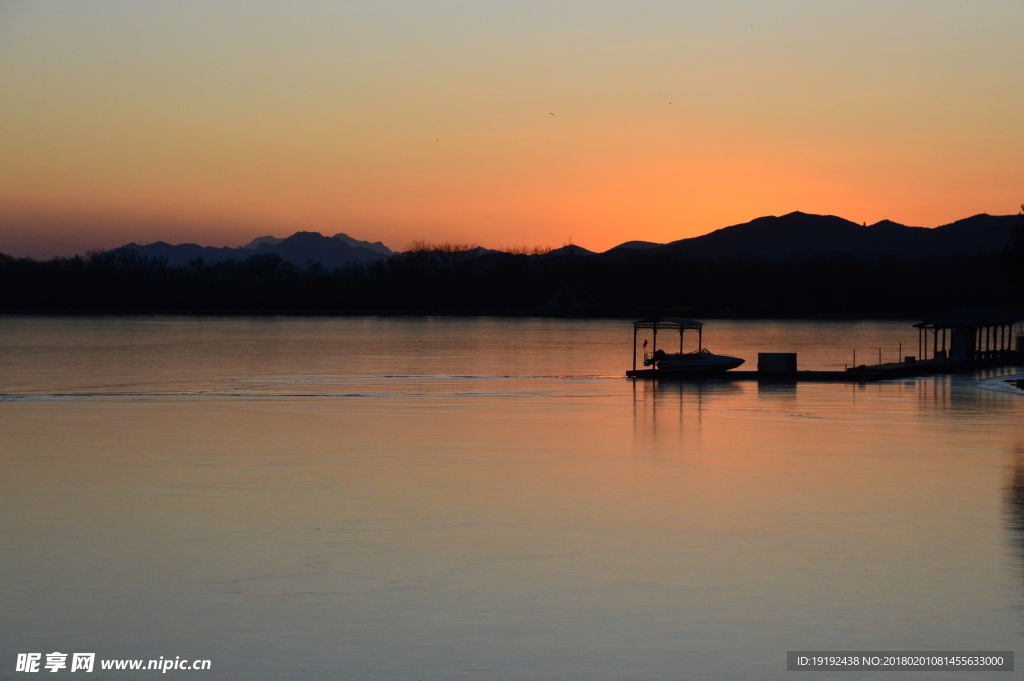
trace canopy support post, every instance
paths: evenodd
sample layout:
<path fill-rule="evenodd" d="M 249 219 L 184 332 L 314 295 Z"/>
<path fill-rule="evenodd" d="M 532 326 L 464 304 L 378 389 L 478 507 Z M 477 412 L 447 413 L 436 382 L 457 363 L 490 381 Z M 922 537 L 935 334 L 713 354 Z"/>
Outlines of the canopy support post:
<path fill-rule="evenodd" d="M 637 344 L 638 326 L 634 325 L 633 353 L 633 371 L 636 372 Z"/>

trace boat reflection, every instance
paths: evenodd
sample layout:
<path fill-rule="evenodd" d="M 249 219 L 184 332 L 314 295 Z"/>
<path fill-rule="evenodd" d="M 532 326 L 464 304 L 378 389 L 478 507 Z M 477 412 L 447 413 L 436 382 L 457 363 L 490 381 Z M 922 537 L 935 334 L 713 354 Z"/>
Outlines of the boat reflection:
<path fill-rule="evenodd" d="M 659 456 L 672 455 L 695 451 L 699 444 L 704 412 L 710 405 L 728 401 L 754 389 L 751 385 L 744 386 L 724 381 L 684 382 L 669 380 L 632 381 L 633 402 L 634 445 L 638 454 Z"/>

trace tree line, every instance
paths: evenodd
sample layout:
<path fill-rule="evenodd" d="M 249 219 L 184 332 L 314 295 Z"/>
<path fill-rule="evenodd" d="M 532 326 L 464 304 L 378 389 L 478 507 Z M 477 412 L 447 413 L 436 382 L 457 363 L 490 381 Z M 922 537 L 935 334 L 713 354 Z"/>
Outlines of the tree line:
<path fill-rule="evenodd" d="M 122 253 L 37 261 L 0 255 L 0 313 L 57 314 L 335 314 L 623 316 L 674 315 L 709 317 L 836 318 L 916 318 L 953 309 L 1013 305 L 1024 302 L 1024 229 L 1015 229 L 1012 244 L 1001 252 L 979 255 L 913 259 L 892 257 L 870 262 L 837 254 L 789 257 L 779 260 L 756 257 L 709 259 L 679 253 L 632 251 L 594 255 L 572 253 L 477 253 L 455 249 L 421 248 L 378 262 L 327 269 L 317 265 L 298 267 L 269 254 L 245 260 L 211 263 L 196 261 L 185 267 L 168 267 L 165 262 Z"/>

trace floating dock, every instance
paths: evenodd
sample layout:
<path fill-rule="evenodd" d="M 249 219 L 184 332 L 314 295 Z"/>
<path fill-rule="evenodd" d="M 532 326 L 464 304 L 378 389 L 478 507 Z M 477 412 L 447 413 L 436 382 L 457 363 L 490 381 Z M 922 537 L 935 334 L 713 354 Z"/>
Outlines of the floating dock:
<path fill-rule="evenodd" d="M 650 369 L 627 371 L 626 376 L 630 378 L 696 382 L 701 381 L 750 381 L 783 383 L 790 382 L 822 382 L 865 383 L 893 379 L 962 373 L 983 369 L 1024 366 L 1024 354 L 1014 352 L 1011 356 L 983 362 L 960 363 L 923 361 L 910 364 L 902 363 L 862 366 L 842 371 L 822 371 L 806 370 L 790 372 L 772 372 L 744 370 L 732 370 L 718 373 L 698 375 Z"/>
<path fill-rule="evenodd" d="M 1022 312 L 1003 312 L 991 309 L 964 311 L 914 324 L 919 331 L 918 355 L 905 357 L 903 362 L 853 366 L 843 371 L 798 371 L 796 353 L 758 353 L 758 370 L 732 370 L 716 372 L 672 371 L 658 367 L 657 357 L 653 353 L 657 345 L 658 328 L 679 330 L 679 356 L 683 356 L 683 329 L 695 329 L 701 334 L 702 323 L 691 320 L 653 318 L 634 322 L 634 350 L 633 369 L 625 373 L 628 378 L 682 381 L 751 381 L 785 383 L 798 382 L 822 382 L 865 383 L 885 380 L 972 372 L 977 370 L 1010 367 L 1024 367 L 1024 331 L 1016 331 L 1013 326 L 1024 319 Z M 637 339 L 639 331 L 652 328 L 654 344 L 650 353 L 646 351 L 648 341 L 644 340 L 644 364 L 653 368 L 637 369 Z"/>

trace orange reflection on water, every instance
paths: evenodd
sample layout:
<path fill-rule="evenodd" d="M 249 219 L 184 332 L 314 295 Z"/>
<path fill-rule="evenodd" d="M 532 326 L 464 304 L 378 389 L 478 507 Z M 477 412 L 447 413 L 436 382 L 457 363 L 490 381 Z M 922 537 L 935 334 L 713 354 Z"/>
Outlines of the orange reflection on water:
<path fill-rule="evenodd" d="M 300 667 L 325 677 L 340 666 L 372 679 L 424 668 L 448 677 L 471 668 L 514 679 L 522 659 L 549 676 L 627 674 L 639 668 L 661 677 L 690 663 L 695 678 L 783 676 L 777 656 L 794 647 L 1014 649 L 1020 638 L 1020 561 L 1005 523 L 1007 468 L 1014 465 L 1023 402 L 1013 395 L 978 390 L 962 377 L 869 385 L 713 383 L 698 385 L 595 379 L 434 374 L 388 378 L 262 377 L 265 394 L 226 394 L 223 374 L 211 370 L 206 388 L 195 384 L 179 395 L 68 397 L 0 400 L 4 509 L 0 520 L 3 636 L 26 650 L 44 639 L 75 649 L 101 644 L 108 654 L 169 647 L 228 662 L 239 678 L 259 670 L 285 676 Z M 193 348 L 206 367 L 225 349 L 246 353 L 243 337 L 221 346 L 216 325 L 236 322 L 211 320 Z M 437 321 L 423 336 L 424 366 L 442 366 L 451 327 Z M 529 336 L 546 348 L 547 328 L 491 320 L 476 328 Z M 277 363 L 295 369 L 305 362 L 283 343 Z M 287 396 L 289 381 L 307 396 Z M 221 369 L 241 366 L 225 355 Z"/>

